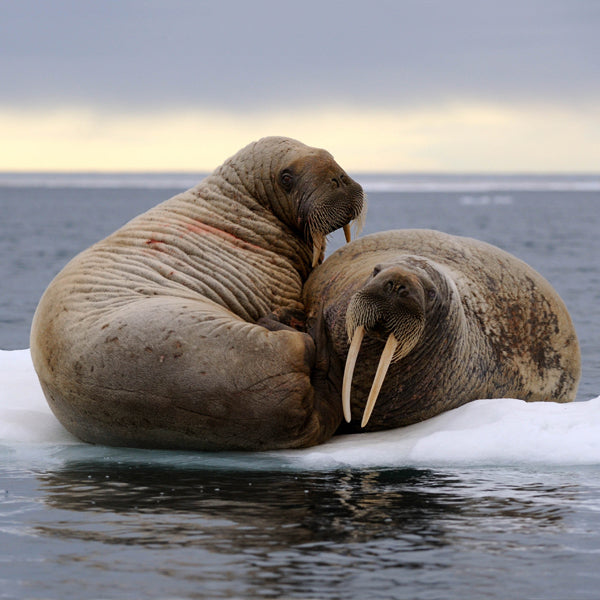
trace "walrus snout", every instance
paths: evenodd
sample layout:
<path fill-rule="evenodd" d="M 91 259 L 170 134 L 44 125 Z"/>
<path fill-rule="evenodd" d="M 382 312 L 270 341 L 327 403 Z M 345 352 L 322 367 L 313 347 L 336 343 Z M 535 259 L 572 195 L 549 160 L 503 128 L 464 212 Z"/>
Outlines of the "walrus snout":
<path fill-rule="evenodd" d="M 370 417 L 389 367 L 391 363 L 407 355 L 417 343 L 425 327 L 425 315 L 426 291 L 418 276 L 398 265 L 377 265 L 368 281 L 350 300 L 346 314 L 346 324 L 348 336 L 351 341 L 347 357 L 342 388 L 342 402 L 344 414 L 347 422 L 351 421 L 350 393 L 355 364 L 365 334 L 386 340 L 362 418 L 361 427 L 365 427 Z"/>
<path fill-rule="evenodd" d="M 346 314 L 346 318 L 348 337 L 352 339 L 356 327 L 360 325 L 364 326 L 366 332 L 376 337 L 388 337 L 393 334 L 399 342 L 405 338 L 407 329 L 413 320 L 422 321 L 424 313 L 427 294 L 423 285 L 418 276 L 397 265 L 377 265 L 374 269 L 372 275 L 365 284 L 351 299 Z"/>
<path fill-rule="evenodd" d="M 313 268 L 323 258 L 325 250 L 325 239 L 327 235 L 340 228 L 344 231 L 346 242 L 350 242 L 352 238 L 351 226 L 354 222 L 355 238 L 361 230 L 364 222 L 366 201 L 362 187 L 347 176 L 344 176 L 345 183 L 341 183 L 341 178 L 333 177 L 330 186 L 321 185 L 310 200 L 309 205 L 309 212 L 306 222 L 306 228 L 313 241 Z"/>

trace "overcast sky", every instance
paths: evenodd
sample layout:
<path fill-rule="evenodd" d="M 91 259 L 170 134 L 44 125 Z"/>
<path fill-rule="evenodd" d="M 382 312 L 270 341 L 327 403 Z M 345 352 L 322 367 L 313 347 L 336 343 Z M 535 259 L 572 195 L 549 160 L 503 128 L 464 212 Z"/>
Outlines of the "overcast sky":
<path fill-rule="evenodd" d="M 365 171 L 600 171 L 600 0 L 449 0 L 287 1 L 109 0 L 90 2 L 83 0 L 0 0 L 0 163 L 0 170 L 211 170 L 245 143 L 264 135 L 282 134 L 329 149 L 345 167 Z"/>

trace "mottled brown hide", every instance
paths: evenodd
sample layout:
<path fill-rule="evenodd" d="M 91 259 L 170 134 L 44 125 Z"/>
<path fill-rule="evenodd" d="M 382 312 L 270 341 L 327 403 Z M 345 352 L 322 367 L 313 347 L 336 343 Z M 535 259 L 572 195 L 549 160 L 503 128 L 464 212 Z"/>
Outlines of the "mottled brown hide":
<path fill-rule="evenodd" d="M 479 241 L 428 230 L 397 230 L 366 236 L 338 250 L 312 273 L 305 287 L 304 298 L 310 314 L 322 314 L 333 350 L 341 361 L 347 360 L 351 336 L 359 326 L 365 330 L 351 384 L 351 428 L 358 429 L 383 349 L 390 336 L 397 338 L 397 348 L 384 380 L 367 427 L 371 430 L 392 428 L 417 422 L 476 399 L 506 397 L 535 401 L 567 402 L 574 399 L 580 376 L 580 352 L 575 330 L 565 305 L 551 285 L 528 265 L 500 249 Z"/>

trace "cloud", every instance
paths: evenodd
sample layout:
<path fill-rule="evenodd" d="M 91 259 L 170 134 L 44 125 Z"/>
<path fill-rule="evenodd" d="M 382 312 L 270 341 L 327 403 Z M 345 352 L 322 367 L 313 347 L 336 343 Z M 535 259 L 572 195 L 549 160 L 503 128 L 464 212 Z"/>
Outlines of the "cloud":
<path fill-rule="evenodd" d="M 413 171 L 466 171 L 511 172 L 535 171 L 596 172 L 600 162 L 600 108 L 584 112 L 541 105 L 524 105 L 508 108 L 504 106 L 471 102 L 398 110 L 372 109 L 368 110 L 337 106 L 291 111 L 238 112 L 197 110 L 193 111 L 102 112 L 88 109 L 64 109 L 55 111 L 0 109 L 0 125 L 4 140 L 0 150 L 0 170 L 155 171 L 209 171 L 250 141 L 266 135 L 287 135 L 330 150 L 347 170 L 358 172 Z"/>
<path fill-rule="evenodd" d="M 301 108 L 319 103 L 349 104 L 387 109 L 472 98 L 482 102 L 517 102 L 542 100 L 554 104 L 596 102 L 600 97 L 600 35 L 600 4 L 594 1 L 544 0 L 506 0 L 494 3 L 477 0 L 372 0 L 282 2 L 271 0 L 205 2 L 193 0 L 128 0 L 92 3 L 69 0 L 46 2 L 22 0 L 4 5 L 0 33 L 3 44 L 0 65 L 4 101 L 35 106 L 88 105 L 97 108 L 157 110 L 162 108 L 227 110 Z"/>
<path fill-rule="evenodd" d="M 209 170 L 250 140 L 272 133 L 289 135 L 329 149 L 349 168 L 364 170 L 556 170 L 573 171 L 598 170 L 598 112 L 600 105 L 600 3 L 593 0 L 505 0 L 496 3 L 477 0 L 305 0 L 301 2 L 222 0 L 126 0 L 102 2 L 20 0 L 3 4 L 0 32 L 1 127 L 0 170 L 47 170 Z"/>

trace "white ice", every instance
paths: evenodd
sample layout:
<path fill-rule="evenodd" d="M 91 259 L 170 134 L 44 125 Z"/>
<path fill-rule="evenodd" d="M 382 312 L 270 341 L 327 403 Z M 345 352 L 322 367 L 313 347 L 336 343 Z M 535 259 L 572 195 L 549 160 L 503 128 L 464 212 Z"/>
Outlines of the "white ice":
<path fill-rule="evenodd" d="M 84 444 L 68 433 L 54 417 L 45 400 L 32 365 L 29 350 L 0 351 L 0 456 L 20 458 L 31 456 L 38 462 L 42 457 L 68 453 L 70 459 L 90 455 L 90 448 L 103 455 L 148 461 L 205 464 L 254 468 L 334 469 L 341 468 L 468 465 L 600 465 L 600 397 L 568 404 L 544 403 L 529 403 L 513 399 L 479 400 L 416 425 L 380 433 L 340 436 L 321 446 L 303 450 L 271 452 L 258 454 L 246 453 L 209 454 L 126 450 L 95 447 Z"/>

